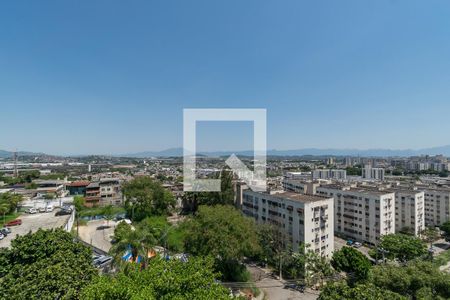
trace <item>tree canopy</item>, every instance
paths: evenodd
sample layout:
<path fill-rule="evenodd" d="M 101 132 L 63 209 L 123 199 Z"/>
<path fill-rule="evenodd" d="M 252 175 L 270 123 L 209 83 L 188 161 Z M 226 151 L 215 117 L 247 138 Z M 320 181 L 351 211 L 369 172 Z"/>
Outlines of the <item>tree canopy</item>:
<path fill-rule="evenodd" d="M 413 299 L 450 299 L 450 274 L 446 274 L 440 271 L 429 262 L 423 261 L 411 261 L 406 266 L 400 267 L 393 265 L 380 265 L 373 268 L 372 273 L 372 282 L 382 289 L 386 289 L 399 294 L 407 296 Z"/>
<path fill-rule="evenodd" d="M 371 266 L 369 259 L 363 254 L 359 251 L 354 248 L 345 246 L 339 250 L 334 252 L 331 262 L 332 266 L 338 271 L 342 271 L 350 273 L 354 276 L 356 280 L 364 280 L 368 277 Z"/>
<path fill-rule="evenodd" d="M 142 176 L 135 178 L 129 182 L 125 183 L 122 190 L 126 200 L 125 205 L 128 215 L 132 217 L 132 220 L 139 221 L 149 216 L 156 215 L 167 215 L 175 204 L 175 200 L 171 192 L 167 191 L 160 183 L 147 176 Z"/>
<path fill-rule="evenodd" d="M 318 300 L 346 300 L 350 299 L 367 300 L 378 300 L 382 299 L 397 300 L 406 300 L 407 298 L 399 294 L 386 290 L 380 288 L 372 284 L 359 284 L 354 287 L 350 287 L 344 282 L 338 282 L 334 283 L 327 284 L 320 294 Z"/>
<path fill-rule="evenodd" d="M 185 223 L 186 231 L 185 247 L 188 253 L 195 255 L 202 256 L 210 255 L 215 258 L 219 266 L 219 269 L 225 277 L 232 273 L 235 269 L 231 270 L 227 267 L 232 266 L 239 267 L 237 263 L 245 256 L 250 256 L 260 250 L 258 240 L 255 223 L 253 219 L 245 217 L 238 211 L 234 207 L 225 205 L 217 205 L 215 206 L 200 206 L 196 215 Z"/>
<path fill-rule="evenodd" d="M 406 261 L 423 256 L 427 253 L 426 245 L 421 239 L 413 236 L 402 234 L 389 234 L 381 237 L 381 241 L 377 248 L 386 250 L 386 257 L 392 259 L 396 258 L 402 261 Z"/>
<path fill-rule="evenodd" d="M 11 249 L 2 248 L 0 252 L 0 299 L 78 299 L 81 289 L 97 276 L 97 271 L 92 265 L 92 252 L 88 247 L 73 241 L 73 237 L 62 229 L 48 230 L 39 229 L 37 232 L 19 236 L 11 242 Z"/>
<path fill-rule="evenodd" d="M 176 260 L 164 261 L 156 257 L 150 261 L 148 268 L 141 270 L 137 267 L 123 271 L 112 277 L 103 276 L 97 279 L 82 291 L 82 299 L 90 300 L 107 299 L 118 299 L 122 300 L 131 299 L 135 300 L 142 299 L 148 300 L 155 299 L 177 299 L 181 300 L 202 299 L 230 299 L 228 290 L 214 280 L 218 275 L 213 270 L 213 259 L 197 258 L 191 257 L 188 262 L 183 262 Z"/>

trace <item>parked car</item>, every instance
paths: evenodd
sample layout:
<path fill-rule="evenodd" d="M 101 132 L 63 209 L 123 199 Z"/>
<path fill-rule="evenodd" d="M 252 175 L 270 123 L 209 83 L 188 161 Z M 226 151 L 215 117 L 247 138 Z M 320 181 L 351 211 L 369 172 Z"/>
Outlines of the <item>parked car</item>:
<path fill-rule="evenodd" d="M 37 213 L 37 210 L 34 208 L 30 208 L 26 210 L 26 213 L 33 214 Z"/>
<path fill-rule="evenodd" d="M 355 242 L 354 244 L 353 242 L 353 247 L 358 248 L 359 248 L 363 245 L 359 242 Z"/>
<path fill-rule="evenodd" d="M 6 228 L 2 228 L 1 230 L 0 228 L 0 234 L 2 234 L 6 237 L 11 231 L 10 230 L 6 230 Z"/>
<path fill-rule="evenodd" d="M 11 230 L 9 228 L 5 227 L 4 227 L 0 229 L 0 232 L 4 234 L 5 235 L 10 234 L 11 232 Z"/>
<path fill-rule="evenodd" d="M 5 236 L 1 233 L 0 234 L 0 240 L 4 239 Z"/>
<path fill-rule="evenodd" d="M 101 266 L 112 261 L 112 257 L 108 256 L 101 256 L 101 257 L 95 260 L 94 261 L 94 265 L 99 267 L 100 266 Z"/>
<path fill-rule="evenodd" d="M 5 224 L 7 226 L 17 226 L 22 224 L 22 220 L 21 219 L 18 219 L 11 221 Z"/>
<path fill-rule="evenodd" d="M 73 212 L 63 209 L 60 210 L 55 213 L 55 216 L 58 216 L 69 215 Z"/>
<path fill-rule="evenodd" d="M 52 212 L 54 209 L 53 205 L 48 205 L 46 208 L 46 212 Z"/>
<path fill-rule="evenodd" d="M 354 241 L 353 243 L 353 240 L 347 240 L 346 245 L 350 246 L 353 245 Z"/>
<path fill-rule="evenodd" d="M 42 213 L 46 212 L 46 207 L 40 207 L 39 210 L 40 213 Z"/>

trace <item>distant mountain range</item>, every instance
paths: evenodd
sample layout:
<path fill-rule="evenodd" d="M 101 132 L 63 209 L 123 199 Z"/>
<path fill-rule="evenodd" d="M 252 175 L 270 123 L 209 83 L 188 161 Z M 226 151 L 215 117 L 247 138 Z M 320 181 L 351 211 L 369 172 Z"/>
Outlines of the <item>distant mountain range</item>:
<path fill-rule="evenodd" d="M 311 148 L 288 150 L 278 150 L 274 149 L 266 151 L 268 156 L 351 156 L 374 157 L 402 157 L 426 155 L 437 155 L 441 154 L 450 157 L 450 145 L 445 146 L 428 148 L 415 150 L 411 149 L 398 150 L 386 149 L 367 149 L 363 150 L 359 149 L 343 149 L 331 148 L 327 149 Z M 119 157 L 143 158 L 154 157 L 179 157 L 183 155 L 183 148 L 172 148 L 160 151 L 149 151 L 116 155 L 112 156 Z M 199 152 L 198 155 L 210 156 L 213 157 L 228 156 L 234 153 L 239 156 L 253 156 L 253 151 L 249 150 L 247 151 L 221 151 Z M 21 151 L 17 153 L 20 156 L 43 156 L 48 154 L 32 152 Z M 13 152 L 10 151 L 0 150 L 0 158 L 9 158 L 13 157 Z"/>
<path fill-rule="evenodd" d="M 407 149 L 403 150 L 381 149 L 367 149 L 363 150 L 359 149 L 338 149 L 332 148 L 328 149 L 310 148 L 291 150 L 277 150 L 275 149 L 266 151 L 268 156 L 305 156 L 309 155 L 316 156 L 352 156 L 375 157 L 401 157 L 427 155 L 437 155 L 441 154 L 450 157 L 450 145 L 446 146 L 427 148 L 417 150 Z M 150 151 L 135 153 L 131 153 L 120 155 L 127 157 L 143 158 L 150 157 L 177 157 L 183 155 L 183 148 L 172 148 L 167 150 L 157 151 Z M 200 155 L 211 156 L 228 156 L 234 153 L 234 154 L 244 156 L 253 156 L 253 150 L 249 150 L 247 151 L 223 151 L 201 152 L 197 153 Z"/>
<path fill-rule="evenodd" d="M 19 156 L 38 156 L 47 155 L 43 153 L 38 153 L 22 151 L 18 151 L 17 154 Z M 0 158 L 11 158 L 14 156 L 14 152 L 10 151 L 0 150 Z"/>

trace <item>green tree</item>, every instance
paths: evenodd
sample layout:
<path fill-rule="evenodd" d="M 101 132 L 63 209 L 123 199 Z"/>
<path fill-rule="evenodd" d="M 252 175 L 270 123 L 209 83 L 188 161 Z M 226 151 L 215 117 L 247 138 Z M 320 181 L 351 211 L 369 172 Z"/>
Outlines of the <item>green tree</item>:
<path fill-rule="evenodd" d="M 379 300 L 383 299 L 396 300 L 407 300 L 407 298 L 399 294 L 379 288 L 372 284 L 359 284 L 354 287 L 350 287 L 344 282 L 337 282 L 333 283 L 327 284 L 320 294 L 318 300 L 345 300 L 349 299 L 368 300 Z"/>
<path fill-rule="evenodd" d="M 216 264 L 217 270 L 221 272 L 225 279 L 234 280 L 238 278 L 243 270 L 242 266 L 240 262 L 244 256 L 251 256 L 260 251 L 255 223 L 253 219 L 245 217 L 232 206 L 220 205 L 214 206 L 200 206 L 197 215 L 186 222 L 186 234 L 185 247 L 188 253 L 199 256 L 205 256 L 210 255 L 216 259 Z"/>
<path fill-rule="evenodd" d="M 214 179 L 221 179 L 221 192 L 185 192 L 182 199 L 183 203 L 183 211 L 186 213 L 194 212 L 197 211 L 199 205 L 207 205 L 211 206 L 216 205 L 234 205 L 234 196 L 235 194 L 232 181 L 233 181 L 233 173 L 227 169 L 223 169 L 220 173 L 215 175 Z"/>
<path fill-rule="evenodd" d="M 0 293 L 0 299 L 78 299 L 81 289 L 97 276 L 97 271 L 92 265 L 92 251 L 84 245 L 73 241 L 73 237 L 62 229 L 50 230 L 39 229 L 37 232 L 19 236 L 11 242 L 11 249 L 4 249 L 0 251 L 0 280 L 1 284 Z"/>
<path fill-rule="evenodd" d="M 3 203 L 8 205 L 9 209 L 6 213 L 10 214 L 15 212 L 19 204 L 23 199 L 22 195 L 16 194 L 9 192 L 4 193 L 0 194 L 0 203 Z"/>
<path fill-rule="evenodd" d="M 83 290 L 81 298 L 86 300 L 109 299 L 131 300 L 174 299 L 182 300 L 199 299 L 230 299 L 228 290 L 214 280 L 218 275 L 213 270 L 213 260 L 201 258 L 190 258 L 188 262 L 183 262 L 176 260 L 164 261 L 158 258 L 150 260 L 149 267 L 144 270 L 135 267 L 119 273 L 113 277 L 105 276 L 100 277 Z"/>
<path fill-rule="evenodd" d="M 426 245 L 421 239 L 413 236 L 402 234 L 389 234 L 381 237 L 381 242 L 377 247 L 386 250 L 386 257 L 390 259 L 398 258 L 402 261 L 406 261 L 423 256 L 427 253 Z"/>
<path fill-rule="evenodd" d="M 112 205 L 107 205 L 109 206 L 106 206 L 102 209 L 102 213 L 103 217 L 107 222 L 107 226 L 109 226 L 109 222 L 114 218 L 114 210 Z"/>
<path fill-rule="evenodd" d="M 431 227 L 428 227 L 426 228 L 420 232 L 420 236 L 423 241 L 430 244 L 430 248 L 431 247 L 433 242 L 437 241 L 440 237 L 440 235 L 439 231 L 435 228 Z"/>
<path fill-rule="evenodd" d="M 412 299 L 450 299 L 450 274 L 446 274 L 437 270 L 430 262 L 420 261 L 411 261 L 406 266 L 400 267 L 393 265 L 381 265 L 377 266 L 372 269 L 372 282 L 382 289 L 388 290 L 408 297 Z M 417 297 L 420 295 L 429 295 L 430 297 L 421 298 Z"/>
<path fill-rule="evenodd" d="M 349 275 L 354 277 L 356 281 L 363 280 L 367 279 L 371 268 L 371 264 L 368 258 L 360 252 L 354 248 L 350 247 L 344 247 L 339 250 L 334 252 L 332 257 L 331 264 L 337 271 L 343 271 L 351 274 Z"/>
<path fill-rule="evenodd" d="M 114 257 L 116 262 L 121 263 L 122 261 L 122 256 L 128 251 L 130 251 L 132 257 L 132 261 L 137 261 L 138 256 L 142 258 L 144 268 L 148 262 L 148 255 L 155 245 L 156 245 L 157 241 L 155 237 L 152 233 L 147 230 L 144 230 L 140 228 L 136 228 L 129 225 L 124 222 L 121 222 L 116 226 L 114 236 L 116 240 L 115 244 L 111 248 L 109 252 Z"/>
<path fill-rule="evenodd" d="M 440 226 L 440 230 L 444 232 L 446 236 L 449 236 L 450 238 L 450 221 L 448 221 L 444 223 Z"/>
<path fill-rule="evenodd" d="M 137 177 L 129 182 L 124 184 L 123 189 L 123 193 L 125 197 L 125 207 L 129 216 L 135 221 L 139 221 L 149 216 L 156 215 L 167 215 L 174 206 L 175 204 L 175 200 L 172 193 L 163 188 L 160 182 L 154 180 L 146 175 L 141 177 Z"/>

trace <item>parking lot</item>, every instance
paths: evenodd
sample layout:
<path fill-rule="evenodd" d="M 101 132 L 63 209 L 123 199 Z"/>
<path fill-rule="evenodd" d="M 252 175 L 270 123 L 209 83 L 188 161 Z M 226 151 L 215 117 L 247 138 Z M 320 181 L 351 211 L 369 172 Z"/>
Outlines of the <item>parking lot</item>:
<path fill-rule="evenodd" d="M 343 247 L 346 246 L 347 240 L 345 240 L 341 238 L 335 236 L 334 239 L 334 243 L 335 243 L 334 247 L 335 251 L 339 250 Z M 371 249 L 363 245 L 358 248 L 355 248 L 368 257 L 369 257 L 368 252 Z"/>
<path fill-rule="evenodd" d="M 0 240 L 0 247 L 9 247 L 13 239 L 18 235 L 24 235 L 31 231 L 34 232 L 40 228 L 45 229 L 50 229 L 54 228 L 63 227 L 69 219 L 70 215 L 55 216 L 56 210 L 52 212 L 32 214 L 21 214 L 18 218 L 22 220 L 22 224 L 18 226 L 14 226 L 10 227 L 12 232 L 2 240 Z"/>
<path fill-rule="evenodd" d="M 85 242 L 90 244 L 106 252 L 108 252 L 112 246 L 111 241 L 111 237 L 114 233 L 114 230 L 116 225 L 116 221 L 109 221 L 109 225 L 106 220 L 100 219 L 102 220 L 95 220 L 87 222 L 87 224 L 79 227 L 79 238 Z M 76 224 L 73 225 L 76 227 Z"/>

